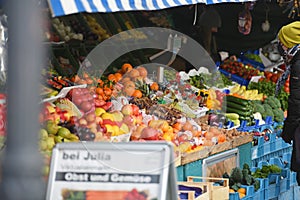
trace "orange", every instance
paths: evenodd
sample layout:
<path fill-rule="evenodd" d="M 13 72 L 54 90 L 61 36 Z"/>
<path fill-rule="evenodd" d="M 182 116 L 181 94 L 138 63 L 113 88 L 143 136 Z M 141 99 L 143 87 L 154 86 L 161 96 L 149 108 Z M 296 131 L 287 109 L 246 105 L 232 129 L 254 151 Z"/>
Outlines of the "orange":
<path fill-rule="evenodd" d="M 96 92 L 98 95 L 102 95 L 103 93 L 103 88 L 98 88 L 100 87 L 96 88 Z"/>
<path fill-rule="evenodd" d="M 182 129 L 182 124 L 178 122 L 177 122 L 171 126 L 175 129 L 180 130 Z"/>
<path fill-rule="evenodd" d="M 86 83 L 90 85 L 91 84 L 93 84 L 93 79 L 89 78 L 86 78 Z"/>
<path fill-rule="evenodd" d="M 242 194 L 246 194 L 246 189 L 244 188 L 240 188 L 236 191 Z"/>
<path fill-rule="evenodd" d="M 218 143 L 221 143 L 226 141 L 226 135 L 224 134 L 220 134 L 216 137 L 218 138 Z"/>
<path fill-rule="evenodd" d="M 135 68 L 139 71 L 139 75 L 144 78 L 146 78 L 148 73 L 146 69 L 146 68 L 139 66 L 141 67 Z"/>
<path fill-rule="evenodd" d="M 133 97 L 140 98 L 143 96 L 142 92 L 139 90 L 135 90 L 132 95 Z"/>
<path fill-rule="evenodd" d="M 112 92 L 112 90 L 110 88 L 106 87 L 104 89 L 104 93 L 107 97 L 111 96 Z"/>
<path fill-rule="evenodd" d="M 158 83 L 154 82 L 153 82 L 150 87 L 151 90 L 156 91 L 160 88 L 159 87 Z"/>
<path fill-rule="evenodd" d="M 128 81 L 124 83 L 123 91 L 126 95 L 131 96 L 132 96 L 135 91 L 135 83 L 131 81 Z"/>
<path fill-rule="evenodd" d="M 118 82 L 115 80 L 117 80 L 114 74 L 109 74 L 108 76 L 108 80 L 114 82 Z"/>
<path fill-rule="evenodd" d="M 116 78 L 116 82 L 119 82 L 122 78 L 122 74 L 117 72 L 117 73 L 114 74 L 115 78 Z"/>
<path fill-rule="evenodd" d="M 188 121 L 183 125 L 182 129 L 186 131 L 192 131 L 193 127 L 191 123 Z"/>
<path fill-rule="evenodd" d="M 124 63 L 122 66 L 121 71 L 122 69 L 123 74 L 124 74 L 132 70 L 133 69 L 132 65 L 128 63 Z"/>
<path fill-rule="evenodd" d="M 134 79 L 140 76 L 140 74 L 138 70 L 137 69 L 133 69 L 128 73 L 130 74 L 128 74 L 130 78 Z"/>

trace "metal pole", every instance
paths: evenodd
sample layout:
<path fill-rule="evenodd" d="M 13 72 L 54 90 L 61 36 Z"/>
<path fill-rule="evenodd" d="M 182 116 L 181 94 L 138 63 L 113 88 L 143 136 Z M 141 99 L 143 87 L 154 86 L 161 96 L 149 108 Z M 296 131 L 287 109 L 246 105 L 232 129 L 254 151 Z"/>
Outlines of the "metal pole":
<path fill-rule="evenodd" d="M 8 51 L 8 111 L 7 115 L 8 119 L 7 147 L 2 164 L 2 178 L 0 188 L 0 199 L 11 200 L 23 200 L 44 199 L 45 187 L 41 177 L 42 163 L 41 156 L 38 151 L 38 135 L 39 125 L 38 121 L 39 105 L 39 85 L 40 69 L 43 64 L 44 48 L 42 48 L 41 20 L 42 16 L 39 9 L 37 0 L 8 0 L 7 5 L 9 42 Z"/>

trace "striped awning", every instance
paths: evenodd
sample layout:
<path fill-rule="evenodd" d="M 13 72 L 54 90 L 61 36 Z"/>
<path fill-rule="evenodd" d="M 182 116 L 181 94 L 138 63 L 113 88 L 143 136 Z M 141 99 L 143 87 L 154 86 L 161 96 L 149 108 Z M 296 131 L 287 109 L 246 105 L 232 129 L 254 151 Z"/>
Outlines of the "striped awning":
<path fill-rule="evenodd" d="M 237 3 L 244 2 L 248 2 L 249 0 L 53 0 L 48 0 L 49 6 L 51 10 L 53 17 L 57 17 L 81 12 L 87 12 L 91 13 L 96 12 L 114 12 L 123 11 L 146 10 L 158 10 L 173 7 L 186 5 L 190 5 L 200 3 L 209 4 L 226 3 L 230 3 L 232 2 Z M 250 0 L 251 2 L 256 0 Z"/>

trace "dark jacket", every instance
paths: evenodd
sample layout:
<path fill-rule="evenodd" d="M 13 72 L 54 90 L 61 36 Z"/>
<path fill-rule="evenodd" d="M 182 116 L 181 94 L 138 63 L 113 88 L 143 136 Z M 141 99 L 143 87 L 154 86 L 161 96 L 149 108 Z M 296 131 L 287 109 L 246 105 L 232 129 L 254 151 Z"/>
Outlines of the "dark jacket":
<path fill-rule="evenodd" d="M 293 171 L 300 171 L 300 162 L 299 164 L 300 157 L 300 153 L 296 152 L 297 148 L 299 151 L 300 145 L 300 91 L 300 50 L 294 57 L 291 63 L 290 86 L 290 94 L 288 100 L 288 112 L 287 117 L 284 123 L 283 131 L 281 135 L 281 136 L 285 142 L 290 143 L 293 139 L 293 151 L 291 167 Z M 298 137 L 295 137 L 296 133 Z"/>

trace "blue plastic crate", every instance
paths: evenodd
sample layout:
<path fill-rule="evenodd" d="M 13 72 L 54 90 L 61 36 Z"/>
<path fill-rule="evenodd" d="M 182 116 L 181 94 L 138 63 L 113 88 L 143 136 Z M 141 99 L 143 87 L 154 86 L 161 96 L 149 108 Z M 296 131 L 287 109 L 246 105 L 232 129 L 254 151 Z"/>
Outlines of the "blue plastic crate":
<path fill-rule="evenodd" d="M 250 59 L 244 56 L 241 56 L 242 62 L 245 64 L 249 64 L 256 68 L 257 69 L 261 70 L 259 71 L 264 71 L 265 69 L 265 68 L 264 64 Z"/>
<path fill-rule="evenodd" d="M 265 197 L 263 198 L 268 199 L 274 199 L 274 198 L 276 199 L 280 193 L 280 174 L 269 174 L 269 176 L 267 180 L 268 180 L 268 183 L 266 187 L 268 188 L 265 193 Z"/>
<path fill-rule="evenodd" d="M 233 81 L 239 83 L 241 85 L 245 85 L 246 87 L 249 83 L 249 80 L 247 80 L 237 75 L 233 74 L 230 73 L 225 70 L 221 69 L 219 69 L 220 72 L 229 78 Z"/>
<path fill-rule="evenodd" d="M 254 191 L 253 195 L 253 199 L 256 200 L 264 200 L 265 196 L 264 198 L 264 195 L 267 189 L 265 186 L 268 182 L 267 183 L 267 179 L 263 179 L 261 178 L 259 179 L 258 179 L 260 183 L 260 188 L 256 191 Z"/>
<path fill-rule="evenodd" d="M 293 171 L 291 171 L 290 174 L 290 187 L 297 186 L 298 186 L 296 178 L 297 173 Z"/>

